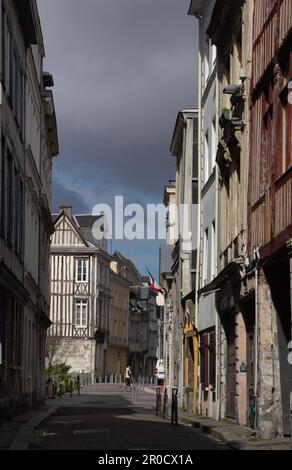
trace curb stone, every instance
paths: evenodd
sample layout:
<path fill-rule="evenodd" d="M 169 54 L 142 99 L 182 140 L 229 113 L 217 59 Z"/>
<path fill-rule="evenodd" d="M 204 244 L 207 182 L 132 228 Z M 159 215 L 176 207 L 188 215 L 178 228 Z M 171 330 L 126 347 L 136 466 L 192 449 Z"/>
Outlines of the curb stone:
<path fill-rule="evenodd" d="M 200 430 L 204 433 L 207 433 L 220 440 L 226 444 L 230 449 L 235 450 L 243 449 L 246 445 L 245 441 L 236 434 L 227 428 L 223 426 L 213 427 L 210 425 L 196 421 L 180 416 L 179 419 L 182 423 L 191 425 L 193 427 Z"/>
<path fill-rule="evenodd" d="M 21 425 L 19 429 L 10 446 L 9 445 L 9 450 L 27 450 L 30 442 L 31 437 L 35 428 L 43 421 L 52 414 L 58 410 L 59 406 L 54 406 L 32 418 L 25 424 Z"/>

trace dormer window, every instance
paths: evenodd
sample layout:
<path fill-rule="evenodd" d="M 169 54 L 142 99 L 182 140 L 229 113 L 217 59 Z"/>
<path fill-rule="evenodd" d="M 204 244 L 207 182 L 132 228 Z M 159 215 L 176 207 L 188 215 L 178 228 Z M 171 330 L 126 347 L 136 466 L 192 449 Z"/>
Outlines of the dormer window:
<path fill-rule="evenodd" d="M 76 277 L 75 275 L 76 282 L 88 282 L 88 273 L 89 259 L 87 258 L 83 258 L 79 257 L 81 258 L 76 258 L 75 264 L 76 262 L 76 268 L 75 273 L 76 271 Z"/>

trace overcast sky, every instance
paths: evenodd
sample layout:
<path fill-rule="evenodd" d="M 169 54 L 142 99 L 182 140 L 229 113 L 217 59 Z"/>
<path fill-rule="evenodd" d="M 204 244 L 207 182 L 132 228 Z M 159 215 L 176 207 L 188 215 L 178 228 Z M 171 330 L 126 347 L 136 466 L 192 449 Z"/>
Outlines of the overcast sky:
<path fill-rule="evenodd" d="M 55 81 L 54 93 L 60 144 L 60 154 L 54 161 L 53 208 L 55 212 L 63 202 L 74 204 L 74 213 L 90 213 L 96 203 L 112 203 L 115 195 L 124 195 L 125 202 L 154 203 L 162 202 L 163 187 L 174 175 L 174 158 L 168 153 L 177 113 L 181 109 L 195 106 L 197 93 L 196 74 L 196 47 L 197 41 L 194 18 L 187 15 L 190 0 L 38 0 L 46 53 L 45 69 L 52 73 Z M 146 264 L 157 278 L 158 272 L 158 242 L 134 242 L 129 243 L 113 242 L 113 247 L 121 250 L 125 256 L 131 257 L 139 269 L 143 272 Z"/>

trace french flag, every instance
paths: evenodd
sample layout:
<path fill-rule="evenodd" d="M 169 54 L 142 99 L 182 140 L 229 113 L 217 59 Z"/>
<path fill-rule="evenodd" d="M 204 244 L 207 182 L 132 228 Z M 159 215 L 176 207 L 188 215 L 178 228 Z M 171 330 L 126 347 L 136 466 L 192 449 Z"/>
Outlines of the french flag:
<path fill-rule="evenodd" d="M 149 287 L 151 291 L 157 293 L 161 293 L 162 295 L 166 295 L 166 291 L 160 287 L 161 286 L 157 284 L 152 275 L 146 266 L 146 269 L 148 273 L 150 278 L 150 282 Z"/>

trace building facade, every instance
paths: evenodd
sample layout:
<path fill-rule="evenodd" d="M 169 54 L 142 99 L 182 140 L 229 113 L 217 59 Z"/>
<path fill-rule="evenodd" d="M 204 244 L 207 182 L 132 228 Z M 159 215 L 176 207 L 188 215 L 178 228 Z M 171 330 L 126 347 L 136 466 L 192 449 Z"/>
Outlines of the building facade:
<path fill-rule="evenodd" d="M 174 354 L 175 346 L 175 338 L 176 334 L 174 326 L 174 320 L 175 288 L 172 270 L 172 266 L 173 262 L 172 257 L 172 253 L 174 249 L 175 238 L 175 221 L 171 219 L 170 211 L 171 206 L 175 207 L 175 201 L 176 197 L 175 192 L 175 181 L 170 180 L 164 189 L 164 194 L 163 203 L 167 209 L 166 224 L 166 244 L 160 247 L 160 260 L 159 264 L 160 276 L 160 285 L 165 291 L 163 320 L 164 326 L 164 348 L 165 370 L 165 384 L 169 392 L 176 382 L 175 381 L 174 368 L 176 361 Z"/>
<path fill-rule="evenodd" d="M 217 1 L 215 3 L 207 33 L 212 42 L 217 47 L 217 72 L 219 91 L 219 120 L 218 145 L 216 157 L 219 175 L 218 208 L 218 249 L 217 272 L 215 277 L 208 286 L 201 289 L 201 294 L 207 294 L 208 289 L 216 291 L 216 304 L 220 326 L 217 354 L 218 358 L 218 373 L 217 394 L 219 401 L 219 418 L 228 417 L 242 424 L 253 424 L 254 365 L 252 355 L 254 341 L 253 316 L 252 310 L 248 305 L 248 296 L 242 295 L 242 287 L 247 281 L 245 266 L 247 251 L 247 203 L 249 148 L 249 92 L 251 72 L 252 42 L 252 29 L 253 1 L 230 2 Z M 217 19 L 220 11 L 220 20 Z"/>
<path fill-rule="evenodd" d="M 182 407 L 183 403 L 187 409 L 193 409 L 197 393 L 197 379 L 198 355 L 198 341 L 195 312 L 197 280 L 198 226 L 198 191 L 199 185 L 198 162 L 198 109 L 185 109 L 178 114 L 174 131 L 170 150 L 172 155 L 176 158 L 175 204 L 176 208 L 175 221 L 174 248 L 172 253 L 173 297 L 174 310 L 173 315 L 173 329 L 174 333 L 173 354 L 174 359 L 172 383 L 179 388 L 179 399 Z"/>
<path fill-rule="evenodd" d="M 53 81 L 50 75 L 43 71 L 44 46 L 36 1 L 11 2 L 3 0 L 0 5 L 1 17 L 1 88 L 0 111 L 1 143 L 1 164 L 0 197 L 1 201 L 0 222 L 1 231 L 0 238 L 0 394 L 1 408 L 8 408 L 12 413 L 40 402 L 44 399 L 44 378 L 46 330 L 49 326 L 49 243 L 53 225 L 50 213 L 51 197 L 51 179 L 52 157 L 58 155 L 58 141 L 56 119 L 52 91 Z"/>
<path fill-rule="evenodd" d="M 48 331 L 47 352 L 47 364 L 64 363 L 72 367 L 71 372 L 81 375 L 88 382 L 92 383 L 98 380 L 104 380 L 107 374 L 107 365 L 109 322 L 110 282 L 110 263 L 111 259 L 107 252 L 103 249 L 105 240 L 96 240 L 91 233 L 94 225 L 102 216 L 80 215 L 73 215 L 71 206 L 62 205 L 60 209 L 60 213 L 54 217 L 54 223 L 55 231 L 52 237 L 51 246 L 51 296 L 50 317 L 52 325 Z"/>
<path fill-rule="evenodd" d="M 113 255 L 113 259 L 118 262 L 120 271 L 126 278 L 130 284 L 129 289 L 129 315 L 128 319 L 129 323 L 129 345 L 128 363 L 131 367 L 133 375 L 136 379 L 143 378 L 149 383 L 155 381 L 155 375 L 158 347 L 158 311 L 156 299 L 158 295 L 150 289 L 150 280 L 148 276 L 141 276 L 132 261 L 126 258 L 120 253 L 116 251 Z"/>
<path fill-rule="evenodd" d="M 255 345 L 255 375 L 254 382 L 257 411 L 256 418 L 256 425 L 259 435 L 263 437 L 273 437 L 277 435 L 292 435 L 291 409 L 292 385 L 292 365 L 288 358 L 289 344 L 291 349 L 292 313 L 292 142 L 292 105 L 291 92 L 292 54 L 292 3 L 288 0 L 272 0 L 268 1 L 258 0 L 254 6 L 252 41 L 252 68 L 250 101 L 251 111 L 251 127 L 248 202 L 248 252 L 250 263 L 250 270 L 254 269 L 253 282 L 254 286 L 250 302 L 253 306 L 254 321 L 256 326 Z"/>
<path fill-rule="evenodd" d="M 111 261 L 110 282 L 110 300 L 109 323 L 108 355 L 107 360 L 107 374 L 111 376 L 114 375 L 116 380 L 114 381 L 120 380 L 121 376 L 123 375 L 128 364 L 129 324 L 129 288 L 130 284 L 126 277 L 121 265 L 116 261 Z"/>
<path fill-rule="evenodd" d="M 198 58 L 199 82 L 198 96 L 199 114 L 198 150 L 199 154 L 199 225 L 200 229 L 199 252 L 197 263 L 198 281 L 198 292 L 204 287 L 206 288 L 217 274 L 217 244 L 218 176 L 218 169 L 216 165 L 216 156 L 218 140 L 218 85 L 216 55 L 216 46 L 212 44 L 211 40 L 207 34 L 207 30 L 210 23 L 215 1 L 203 2 L 199 0 L 192 0 L 188 15 L 194 15 L 198 18 L 199 30 L 199 54 Z M 211 289 L 203 294 L 197 296 L 196 300 L 197 310 L 197 324 L 199 339 L 200 368 L 199 389 L 197 400 L 197 411 L 207 416 L 216 417 L 218 412 L 218 379 L 216 363 L 216 348 L 218 344 L 218 320 L 215 297 L 215 292 Z"/>

